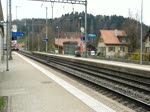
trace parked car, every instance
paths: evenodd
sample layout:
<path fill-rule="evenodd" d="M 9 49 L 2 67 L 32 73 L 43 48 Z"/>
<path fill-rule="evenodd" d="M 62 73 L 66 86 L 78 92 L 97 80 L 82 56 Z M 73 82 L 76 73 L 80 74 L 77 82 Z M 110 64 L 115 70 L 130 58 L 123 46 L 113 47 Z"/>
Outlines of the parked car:
<path fill-rule="evenodd" d="M 75 56 L 77 57 L 81 57 L 81 54 L 79 50 L 75 50 Z"/>
<path fill-rule="evenodd" d="M 95 56 L 95 51 L 91 51 L 91 56 Z"/>

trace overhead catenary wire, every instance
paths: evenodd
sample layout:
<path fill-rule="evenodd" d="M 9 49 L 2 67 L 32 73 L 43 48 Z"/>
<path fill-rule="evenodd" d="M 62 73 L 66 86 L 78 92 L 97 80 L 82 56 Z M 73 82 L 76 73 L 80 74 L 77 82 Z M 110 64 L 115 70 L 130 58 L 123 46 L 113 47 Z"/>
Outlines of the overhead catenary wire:
<path fill-rule="evenodd" d="M 53 18 L 53 14 L 54 2 L 51 2 L 52 14 L 52 20 Z"/>
<path fill-rule="evenodd" d="M 85 42 L 84 47 L 85 45 L 84 49 L 84 53 L 86 57 L 87 54 L 86 49 L 86 42 L 87 38 L 86 40 L 87 36 L 87 2 L 88 4 L 87 0 L 43 0 L 46 2 L 52 2 L 61 3 L 74 4 L 84 5 L 85 7 L 85 30 L 84 35 L 85 33 Z M 44 1 L 42 0 L 29 0 L 32 1 Z"/>

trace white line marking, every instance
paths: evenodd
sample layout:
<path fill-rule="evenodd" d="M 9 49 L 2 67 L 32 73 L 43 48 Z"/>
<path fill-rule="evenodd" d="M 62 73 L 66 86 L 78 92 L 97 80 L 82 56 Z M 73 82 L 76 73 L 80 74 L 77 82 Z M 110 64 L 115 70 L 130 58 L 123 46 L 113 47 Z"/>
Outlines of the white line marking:
<path fill-rule="evenodd" d="M 50 78 L 56 82 L 61 86 L 67 90 L 69 92 L 75 96 L 91 108 L 97 112 L 117 112 L 112 109 L 108 107 L 92 97 L 80 90 L 70 84 L 58 77 L 53 74 L 47 70 L 36 64 L 29 60 L 23 56 L 15 52 L 15 54 L 16 54 L 29 63 L 36 68 L 42 72 Z"/>

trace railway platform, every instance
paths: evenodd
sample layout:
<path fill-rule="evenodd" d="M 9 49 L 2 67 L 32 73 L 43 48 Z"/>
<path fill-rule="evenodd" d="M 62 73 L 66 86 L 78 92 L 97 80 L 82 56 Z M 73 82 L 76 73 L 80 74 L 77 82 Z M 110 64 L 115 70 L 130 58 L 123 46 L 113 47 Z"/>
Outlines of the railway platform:
<path fill-rule="evenodd" d="M 92 64 L 96 66 L 98 64 L 102 64 L 108 66 L 112 66 L 116 67 L 116 69 L 124 68 L 125 69 L 131 69 L 133 71 L 140 70 L 143 71 L 148 72 L 148 75 L 150 75 L 150 65 L 146 65 L 142 64 L 143 65 L 138 64 L 123 62 L 115 61 L 105 60 L 88 58 L 78 57 L 66 55 L 59 55 L 44 53 L 40 52 L 36 52 L 34 53 L 38 53 L 49 56 L 56 56 L 61 58 L 65 58 L 69 60 L 75 59 L 77 61 L 86 61 L 88 63 Z M 114 69 L 113 67 L 112 69 Z M 140 71 L 136 71 L 138 72 Z"/>
<path fill-rule="evenodd" d="M 56 76 L 45 68 L 41 66 L 40 66 L 35 62 L 17 53 L 13 53 L 13 60 L 9 61 L 9 71 L 5 72 L 0 72 L 0 96 L 7 96 L 8 98 L 8 104 L 7 108 L 8 112 L 116 112 L 116 111 L 98 101 L 92 97 L 73 86 Z"/>
<path fill-rule="evenodd" d="M 129 63 L 123 62 L 119 62 L 107 60 L 94 59 L 90 58 L 77 57 L 73 56 L 63 55 L 56 55 L 44 53 L 39 53 L 41 54 L 49 56 L 53 56 L 57 57 L 56 56 L 60 58 L 70 60 L 74 60 L 78 62 L 84 63 L 95 66 L 96 67 L 101 67 L 105 69 L 106 67 L 106 69 L 110 69 L 118 71 L 118 70 L 122 72 L 137 74 L 143 74 L 143 76 L 145 76 L 150 77 L 150 65 L 146 65 L 142 64 L 144 65 Z M 36 52 L 34 53 L 38 53 L 40 52 Z"/>

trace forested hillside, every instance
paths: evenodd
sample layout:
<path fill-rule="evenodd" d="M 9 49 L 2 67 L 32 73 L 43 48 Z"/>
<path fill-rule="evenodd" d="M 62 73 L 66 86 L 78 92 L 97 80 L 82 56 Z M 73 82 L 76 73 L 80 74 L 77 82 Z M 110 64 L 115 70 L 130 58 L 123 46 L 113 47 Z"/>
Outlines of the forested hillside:
<path fill-rule="evenodd" d="M 98 33 L 98 31 L 103 29 L 108 30 L 112 30 L 116 29 L 120 30 L 124 30 L 126 31 L 129 38 L 130 42 L 132 46 L 129 46 L 131 51 L 133 51 L 138 48 L 139 48 L 140 34 L 140 22 L 130 18 L 125 18 L 122 16 L 118 16 L 114 15 L 110 16 L 101 15 L 93 16 L 92 14 L 88 14 L 87 19 L 87 33 Z M 62 32 L 80 32 L 80 27 L 84 27 L 85 20 L 84 19 L 84 12 L 79 13 L 77 12 L 74 13 L 62 15 L 60 18 L 48 19 L 48 26 L 49 38 L 53 44 L 54 40 L 54 39 L 57 35 L 58 26 L 61 33 Z M 35 18 L 31 19 L 14 20 L 13 23 L 14 25 L 15 23 L 18 27 L 18 31 L 20 31 L 25 32 L 26 36 L 28 35 L 35 37 L 38 35 L 39 36 L 44 36 L 43 31 L 44 33 L 46 24 L 45 26 L 46 20 L 44 19 Z M 145 35 L 148 30 L 148 26 L 147 26 L 143 24 L 143 35 Z"/>

